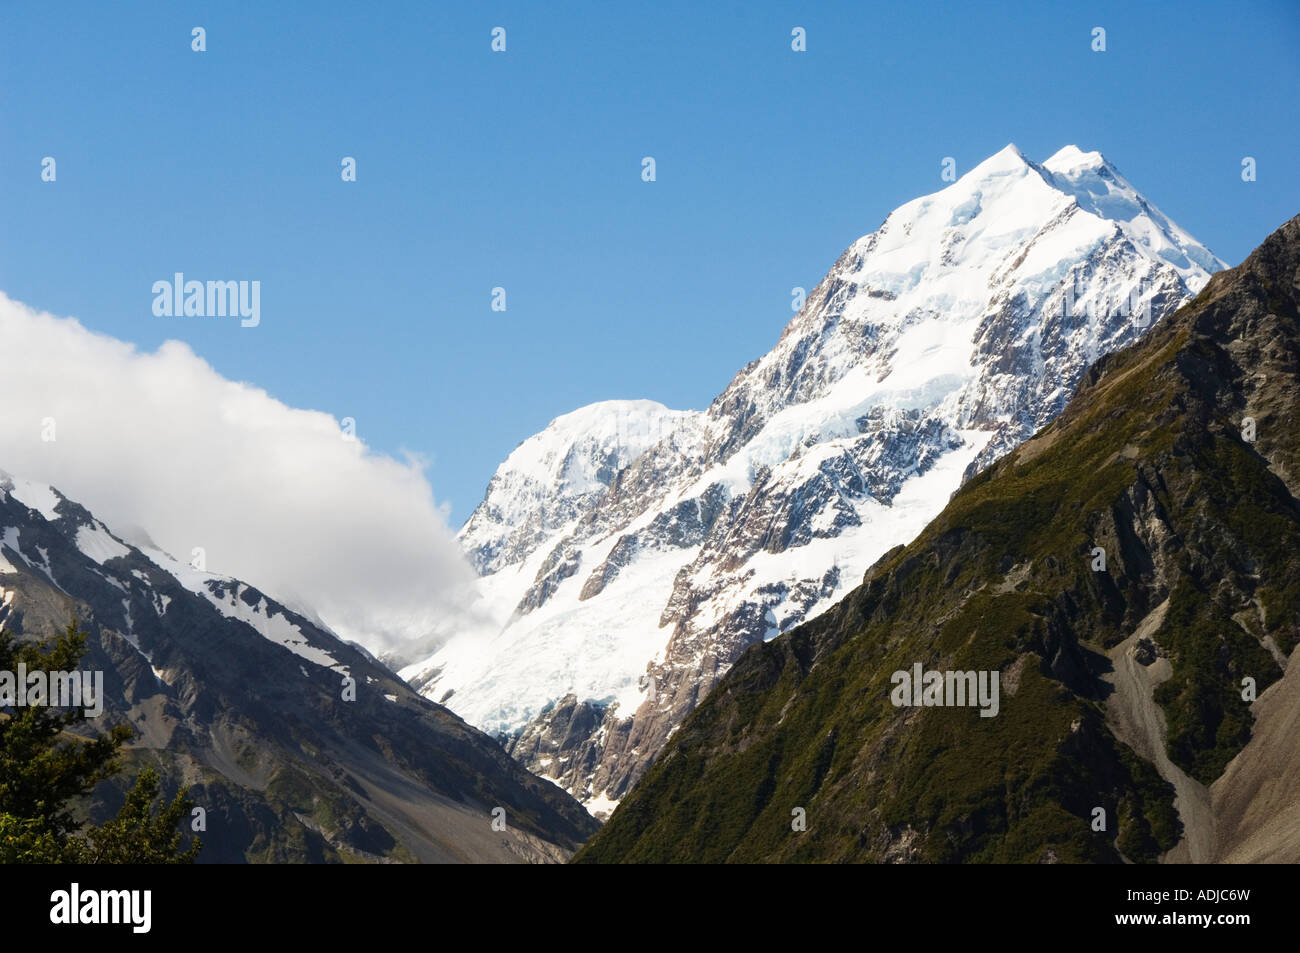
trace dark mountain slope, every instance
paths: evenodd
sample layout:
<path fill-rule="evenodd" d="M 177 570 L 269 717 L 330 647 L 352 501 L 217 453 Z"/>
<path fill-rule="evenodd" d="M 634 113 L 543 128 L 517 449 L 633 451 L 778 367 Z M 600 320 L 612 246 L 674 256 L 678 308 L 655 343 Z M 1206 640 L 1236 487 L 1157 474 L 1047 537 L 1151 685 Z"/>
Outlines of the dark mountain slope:
<path fill-rule="evenodd" d="M 1217 856 L 1212 819 L 1192 807 L 1252 737 L 1252 704 L 1242 699 L 1243 678 L 1253 678 L 1260 693 L 1277 680 L 1300 635 L 1300 322 L 1300 217 L 1279 228 L 1241 267 L 1215 275 L 1200 295 L 1134 346 L 1098 361 L 1058 420 L 965 486 L 913 543 L 885 554 L 855 591 L 819 619 L 747 651 L 680 731 L 603 830 L 574 858 L 581 861 L 1153 861 L 1186 836 L 1203 843 L 1192 859 Z M 969 707 L 895 707 L 890 675 L 920 662 L 926 669 L 998 671 L 1001 711 L 990 718 Z M 1251 751 L 1257 774 L 1297 760 L 1295 736 L 1285 750 Z M 1134 650 L 1144 678 L 1119 678 L 1138 626 L 1149 639 Z M 1280 856 L 1300 859 L 1300 834 L 1292 833 Z M 1139 717 L 1151 691 L 1164 719 Z M 1106 570 L 1093 571 L 1094 546 L 1105 550 Z M 1106 830 L 1092 830 L 1097 807 L 1105 809 Z M 1140 732 L 1157 733 L 1155 755 Z"/>
<path fill-rule="evenodd" d="M 168 793 L 184 783 L 207 815 L 200 861 L 560 861 L 597 827 L 577 802 L 550 783 L 530 775 L 488 737 L 417 694 L 364 652 L 238 580 L 203 572 L 123 544 L 81 506 L 48 488 L 0 478 L 0 624 L 23 639 L 48 638 L 76 617 L 91 636 L 82 669 L 103 671 L 107 706 L 95 728 L 127 720 L 135 729 L 122 776 L 96 790 L 95 817 L 115 809 L 135 772 L 147 763 L 158 767 Z M 491 811 L 504 807 L 506 830 L 493 829 Z M 344 676 L 355 680 L 354 698 L 346 697 Z"/>

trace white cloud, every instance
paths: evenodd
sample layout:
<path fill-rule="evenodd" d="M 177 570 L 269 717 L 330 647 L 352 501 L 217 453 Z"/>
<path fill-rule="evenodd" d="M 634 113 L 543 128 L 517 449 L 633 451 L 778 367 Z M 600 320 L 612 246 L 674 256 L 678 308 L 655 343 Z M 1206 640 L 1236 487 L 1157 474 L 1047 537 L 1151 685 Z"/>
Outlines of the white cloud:
<path fill-rule="evenodd" d="M 345 440 L 340 423 L 327 413 L 290 408 L 254 386 L 225 379 L 181 342 L 168 340 L 154 354 L 86 329 L 76 321 L 38 312 L 0 293 L 0 344 L 3 348 L 3 389 L 0 393 L 0 470 L 50 484 L 89 509 L 121 536 L 143 531 L 159 546 L 187 562 L 194 547 L 204 547 L 209 571 L 236 576 L 294 607 L 311 611 L 339 634 L 376 651 L 458 628 L 473 597 L 473 572 L 462 556 L 418 460 L 400 461 L 368 451 L 360 440 Z M 46 417 L 54 419 L 55 441 L 41 440 Z"/>

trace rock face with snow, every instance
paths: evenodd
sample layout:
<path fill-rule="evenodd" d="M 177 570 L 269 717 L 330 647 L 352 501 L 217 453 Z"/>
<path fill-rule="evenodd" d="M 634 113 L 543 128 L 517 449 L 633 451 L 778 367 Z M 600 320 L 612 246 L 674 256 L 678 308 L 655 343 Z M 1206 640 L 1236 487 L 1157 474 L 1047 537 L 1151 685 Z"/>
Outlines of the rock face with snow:
<path fill-rule="evenodd" d="M 528 467 L 506 461 L 462 535 L 495 625 L 460 637 L 401 673 L 422 691 L 507 741 L 516 757 L 598 810 L 618 802 L 685 717 L 747 647 L 819 614 L 854 587 L 881 553 L 914 537 L 960 485 L 1055 417 L 1092 361 L 1133 341 L 1197 292 L 1224 264 L 1146 201 L 1101 155 L 1067 147 L 1039 165 L 1010 145 L 940 192 L 907 203 L 843 253 L 768 354 L 744 368 L 703 413 L 656 413 L 657 439 L 601 447 L 584 435 L 618 432 L 624 408 L 598 404 L 569 416 L 584 425 L 580 434 L 562 418 L 533 440 L 573 464 Z M 507 506 L 510 486 L 527 488 Z"/>
<path fill-rule="evenodd" d="M 615 476 L 692 413 L 675 411 L 649 400 L 608 401 L 585 407 L 555 419 L 544 431 L 525 440 L 497 470 L 490 483 L 483 503 L 475 510 L 458 536 L 479 574 L 488 575 L 521 561 L 546 541 L 559 534 L 601 500 Z"/>
<path fill-rule="evenodd" d="M 1057 419 L 964 485 L 916 539 L 885 554 L 856 589 L 823 615 L 774 640 L 750 646 L 674 735 L 607 824 L 574 859 L 594 863 L 1294 863 L 1300 860 L 1299 736 L 1300 554 L 1300 219 L 1299 215 L 1275 231 L 1240 266 L 1213 276 L 1197 297 L 1135 344 L 1094 363 Z M 973 670 L 1001 678 L 1001 699 L 977 716 L 953 690 L 952 673 Z M 947 670 L 945 699 L 922 698 L 895 672 Z M 792 815 L 808 818 L 807 833 L 792 829 Z"/>
<path fill-rule="evenodd" d="M 193 800 L 208 812 L 200 861 L 560 861 L 590 834 L 596 824 L 570 796 L 522 769 L 496 742 L 408 688 L 368 654 L 240 580 L 204 571 L 155 550 L 130 546 L 84 508 L 52 488 L 0 473 L 0 626 L 22 639 L 50 638 L 75 617 L 90 637 L 82 669 L 104 671 L 105 710 L 97 727 L 127 721 L 136 729 L 126 763 L 156 765 L 168 791 L 189 784 Z M 506 810 L 506 831 L 493 830 L 491 811 L 498 806 Z M 96 812 L 115 797 L 97 789 Z"/>

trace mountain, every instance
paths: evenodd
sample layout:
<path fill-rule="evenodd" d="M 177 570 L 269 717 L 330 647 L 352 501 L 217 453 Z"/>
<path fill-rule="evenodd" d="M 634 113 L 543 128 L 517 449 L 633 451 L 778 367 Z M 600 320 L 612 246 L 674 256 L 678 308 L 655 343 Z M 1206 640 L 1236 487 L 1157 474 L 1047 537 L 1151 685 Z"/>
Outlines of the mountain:
<path fill-rule="evenodd" d="M 613 458 L 603 481 L 542 479 L 543 467 L 528 468 L 530 504 L 511 513 L 500 498 L 502 489 L 519 483 L 520 465 L 506 461 L 461 537 L 471 559 L 480 568 L 483 604 L 492 622 L 401 670 L 414 686 L 505 741 L 516 759 L 568 789 L 599 814 L 617 803 L 688 714 L 748 646 L 776 636 L 830 609 L 885 551 L 914 537 L 962 484 L 1056 416 L 1087 367 L 1100 356 L 1130 343 L 1197 293 L 1222 263 L 1151 205 L 1100 154 L 1067 147 L 1039 165 L 1010 145 L 938 193 L 906 203 L 842 254 L 767 355 L 746 366 L 703 413 L 656 414 L 641 428 L 660 431 L 650 445 L 625 440 L 607 452 L 560 421 L 533 440 L 588 475 Z M 626 408 L 597 405 L 579 412 L 587 434 L 615 433 Z"/>
<path fill-rule="evenodd" d="M 207 812 L 200 861 L 498 861 L 562 861 L 596 826 L 578 803 L 550 783 L 530 775 L 491 739 L 413 691 L 367 654 L 242 581 L 197 569 L 153 548 L 130 546 L 81 506 L 47 485 L 0 475 L 0 625 L 24 639 L 42 639 L 61 631 L 74 615 L 90 636 L 82 669 L 103 672 L 107 699 L 97 727 L 127 721 L 135 728 L 122 776 L 96 790 L 92 817 L 114 812 L 133 776 L 148 763 L 158 768 L 167 792 L 189 784 L 193 801 Z M 504 808 L 505 830 L 493 830 L 493 809 Z M 354 681 L 353 700 L 346 697 L 345 677 Z"/>
<path fill-rule="evenodd" d="M 1300 857 L 1299 673 L 1294 654 L 1300 628 L 1300 229 L 1299 216 L 1268 238 L 1240 267 L 1215 275 L 1197 297 L 1135 345 L 1098 360 L 1058 418 L 966 484 L 915 541 L 887 552 L 838 606 L 778 639 L 751 647 L 682 726 L 640 783 L 576 859 L 587 861 L 1297 861 Z M 982 685 L 1001 684 L 995 714 L 964 705 L 924 705 L 899 693 L 914 667 L 942 674 L 971 671 Z"/>
<path fill-rule="evenodd" d="M 481 576 L 521 562 L 548 540 L 566 531 L 601 500 L 615 476 L 693 413 L 673 411 L 650 400 L 616 400 L 590 405 L 553 420 L 544 431 L 527 439 L 500 465 L 489 484 L 485 497 L 457 536 Z"/>

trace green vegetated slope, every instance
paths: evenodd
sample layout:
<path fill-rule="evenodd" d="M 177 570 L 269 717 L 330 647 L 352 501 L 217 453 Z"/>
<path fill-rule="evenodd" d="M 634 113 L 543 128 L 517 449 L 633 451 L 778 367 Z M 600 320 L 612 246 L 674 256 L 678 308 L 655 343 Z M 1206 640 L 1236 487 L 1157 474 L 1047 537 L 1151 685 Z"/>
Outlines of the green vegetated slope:
<path fill-rule="evenodd" d="M 1153 861 L 1177 842 L 1181 832 L 1171 785 L 1111 732 L 1105 719 L 1106 654 L 1167 600 L 1155 638 L 1173 673 L 1155 692 L 1168 724 L 1168 757 L 1191 777 L 1208 785 L 1250 737 L 1252 719 L 1241 681 L 1251 676 L 1260 692 L 1282 675 L 1278 660 L 1300 640 L 1300 330 L 1300 220 L 1299 216 L 1275 232 L 1242 266 L 1216 275 L 1199 296 L 1132 347 L 1098 361 L 1058 420 L 965 486 L 911 545 L 889 551 L 839 605 L 783 637 L 752 647 L 686 722 L 642 781 L 575 861 L 770 861 L 1075 862 Z M 895 707 L 890 676 L 919 662 L 927 669 L 1000 671 L 1000 712 L 983 718 L 976 707 Z M 1107 831 L 1092 830 L 1096 807 L 1106 809 Z M 1094 546 L 1106 551 L 1106 571 L 1093 571 Z M 800 807 L 807 829 L 794 829 Z M 1242 421 L 1255 420 L 1253 440 Z"/>

